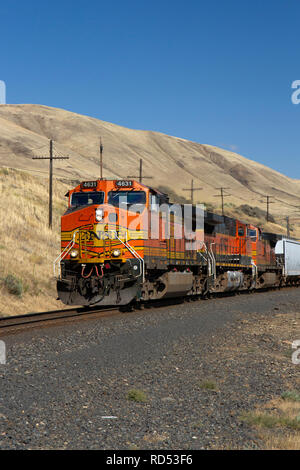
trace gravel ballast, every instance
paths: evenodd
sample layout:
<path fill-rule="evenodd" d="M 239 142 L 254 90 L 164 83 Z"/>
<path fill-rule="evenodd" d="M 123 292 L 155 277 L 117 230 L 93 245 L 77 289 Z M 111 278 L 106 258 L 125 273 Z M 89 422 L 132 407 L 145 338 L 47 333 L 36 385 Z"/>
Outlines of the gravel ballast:
<path fill-rule="evenodd" d="M 7 363 L 0 366 L 0 449 L 190 449 L 233 448 L 253 449 L 264 448 L 255 431 L 240 418 L 243 413 L 285 391 L 288 387 L 297 386 L 300 366 L 292 365 L 290 342 L 300 338 L 298 317 L 300 296 L 300 289 L 295 288 L 228 297 L 144 310 L 96 320 L 87 320 L 59 326 L 32 330 L 1 338 L 7 345 Z M 279 316 L 285 336 L 275 328 L 274 319 Z"/>

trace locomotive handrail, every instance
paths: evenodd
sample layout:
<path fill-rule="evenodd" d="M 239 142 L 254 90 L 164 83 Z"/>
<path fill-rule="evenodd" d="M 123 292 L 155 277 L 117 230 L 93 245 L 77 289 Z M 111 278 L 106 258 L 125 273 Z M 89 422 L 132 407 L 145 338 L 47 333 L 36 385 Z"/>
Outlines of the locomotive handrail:
<path fill-rule="evenodd" d="M 253 260 L 251 260 L 252 270 L 253 285 L 256 289 L 257 280 L 258 276 L 258 270 L 257 266 Z"/>
<path fill-rule="evenodd" d="M 214 254 L 212 250 L 212 245 L 215 243 L 211 243 L 210 246 L 210 248 L 208 249 L 206 244 L 204 244 L 206 250 L 208 265 L 209 275 L 212 276 L 214 282 L 215 282 L 216 276 L 216 263 Z"/>
<path fill-rule="evenodd" d="M 210 252 L 213 264 L 213 277 L 215 281 L 216 277 L 216 261 L 214 253 L 212 247 L 212 246 L 217 244 L 213 243 L 210 243 Z"/>
<path fill-rule="evenodd" d="M 144 283 L 145 281 L 145 273 L 144 264 L 144 260 L 135 249 L 128 244 L 128 242 L 124 243 L 124 245 L 128 248 L 128 249 L 136 258 L 140 260 L 142 269 L 142 279 Z M 121 243 L 123 243 L 122 241 L 121 241 L 120 239 Z"/>
<path fill-rule="evenodd" d="M 73 236 L 69 243 L 54 261 L 53 264 L 54 277 L 56 277 L 56 264 L 59 263 L 58 276 L 59 279 L 61 276 L 60 262 L 65 258 L 74 245 L 77 232 L 79 232 L 79 229 L 78 229 L 74 231 Z"/>

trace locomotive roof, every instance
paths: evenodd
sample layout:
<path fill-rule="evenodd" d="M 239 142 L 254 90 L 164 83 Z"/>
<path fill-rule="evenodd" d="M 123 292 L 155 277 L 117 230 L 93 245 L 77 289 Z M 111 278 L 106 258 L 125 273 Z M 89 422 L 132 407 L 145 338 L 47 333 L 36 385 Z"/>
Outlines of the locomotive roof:
<path fill-rule="evenodd" d="M 249 222 L 245 222 L 235 218 L 224 215 L 217 214 L 210 211 L 204 210 L 205 223 L 209 225 L 217 226 L 222 224 L 229 225 L 238 221 L 239 222 L 245 225 L 249 225 Z M 133 179 L 130 179 L 131 182 L 136 184 L 149 190 L 154 194 L 164 199 L 166 203 L 173 204 L 172 201 L 170 203 L 168 194 L 161 191 L 145 184 L 137 181 Z M 262 238 L 267 240 L 271 240 L 273 243 L 283 238 L 283 235 L 266 232 L 262 232 Z M 96 179 L 97 183 L 101 181 L 110 182 L 123 181 L 127 181 L 127 179 L 106 179 L 100 180 Z M 78 186 L 81 187 L 82 183 L 81 183 L 74 188 L 75 190 Z M 69 190 L 66 194 L 66 196 L 69 196 Z"/>

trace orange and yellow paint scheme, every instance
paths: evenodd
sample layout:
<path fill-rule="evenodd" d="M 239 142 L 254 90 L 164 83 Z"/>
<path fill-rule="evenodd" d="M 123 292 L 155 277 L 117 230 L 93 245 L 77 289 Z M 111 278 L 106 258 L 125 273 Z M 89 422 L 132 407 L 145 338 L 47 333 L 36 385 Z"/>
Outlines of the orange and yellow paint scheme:
<path fill-rule="evenodd" d="M 91 189 L 87 183 L 79 185 L 68 193 L 69 203 L 70 210 L 63 215 L 61 225 L 61 247 L 63 251 L 74 236 L 75 242 L 73 248 L 78 254 L 72 257 L 72 250 L 65 257 L 66 261 L 72 259 L 82 263 L 103 263 L 106 261 L 125 261 L 133 256 L 121 241 L 130 240 L 133 248 L 143 256 L 143 244 L 141 241 L 143 237 L 143 230 L 142 223 L 148 204 L 148 190 L 143 186 L 133 181 L 131 186 L 127 189 L 116 186 L 117 181 L 111 181 L 101 180 L 96 182 L 92 189 L 94 193 L 100 193 L 103 199 L 98 201 L 88 197 L 91 196 Z M 129 212 L 125 206 L 120 208 L 108 203 L 108 195 L 118 192 L 122 192 L 127 194 L 128 190 L 144 191 L 145 197 L 145 202 L 139 205 L 142 209 L 141 213 L 135 213 Z M 87 204 L 82 204 L 77 207 L 72 206 L 72 199 L 74 199 L 74 195 L 87 195 Z M 120 254 L 114 257 L 113 252 L 119 248 Z M 134 227 L 134 229 L 127 228 Z"/>
<path fill-rule="evenodd" d="M 149 265 L 165 267 L 172 260 L 177 264 L 184 263 L 185 259 L 197 261 L 196 248 L 192 251 L 186 249 L 189 241 L 182 225 L 182 218 L 170 213 L 168 221 L 166 214 L 160 209 L 155 212 L 151 212 L 150 201 L 151 196 L 161 194 L 135 181 L 126 182 L 130 186 L 118 187 L 119 181 L 102 180 L 96 182 L 93 191 L 104 195 L 100 205 L 91 199 L 89 203 L 77 207 L 72 201 L 76 195 L 87 195 L 87 202 L 91 192 L 91 188 L 80 185 L 68 192 L 69 208 L 63 216 L 61 223 L 61 247 L 63 252 L 74 238 L 74 243 L 64 259 L 84 263 L 124 262 L 128 259 L 140 257 L 146 259 Z M 134 194 L 143 195 L 134 205 L 125 201 L 123 206 L 121 201 L 122 195 Z M 198 248 L 203 238 L 203 228 L 197 229 Z M 121 204 L 112 205 L 112 197 L 118 194 L 117 202 Z M 113 255 L 116 250 L 121 253 L 117 256 Z M 138 256 L 131 252 L 126 245 L 130 247 Z M 97 218 L 97 211 L 102 215 Z"/>
<path fill-rule="evenodd" d="M 133 180 L 97 180 L 84 182 L 68 192 L 68 207 L 61 220 L 61 254 L 58 260 L 60 264 L 60 273 L 57 284 L 59 298 L 66 304 L 89 305 L 98 305 L 127 304 L 134 300 L 146 300 L 179 295 L 199 295 L 206 291 L 209 285 L 213 289 L 239 288 L 253 285 L 253 266 L 274 264 L 272 248 L 261 236 L 260 230 L 253 226 L 231 218 L 203 211 L 199 219 L 198 207 L 190 206 L 189 210 L 180 205 L 174 206 L 170 204 L 167 195 L 153 189 Z M 224 288 L 224 273 L 235 282 L 228 281 Z"/>

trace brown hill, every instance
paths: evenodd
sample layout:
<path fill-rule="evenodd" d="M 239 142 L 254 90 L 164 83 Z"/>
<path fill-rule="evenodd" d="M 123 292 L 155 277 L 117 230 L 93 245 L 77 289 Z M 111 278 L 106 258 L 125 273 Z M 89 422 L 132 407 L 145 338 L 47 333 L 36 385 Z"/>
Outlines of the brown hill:
<path fill-rule="evenodd" d="M 132 130 L 84 116 L 57 109 L 34 105 L 0 105 L 0 167 L 0 191 L 1 195 L 0 216 L 0 315 L 14 314 L 58 308 L 62 305 L 57 302 L 52 264 L 60 249 L 59 225 L 61 216 L 66 206 L 65 193 L 72 184 L 71 180 L 93 179 L 99 176 L 99 138 L 101 134 L 105 147 L 105 177 L 120 177 L 137 174 L 139 158 L 143 158 L 145 173 L 155 176 L 149 182 L 156 187 L 161 187 L 170 192 L 173 199 L 189 197 L 182 189 L 189 186 L 192 177 L 196 186 L 202 186 L 203 190 L 197 193 L 197 200 L 216 205 L 221 203 L 214 196 L 220 186 L 229 187 L 231 196 L 226 198 L 226 214 L 253 221 L 270 231 L 284 232 L 282 216 L 292 213 L 300 202 L 300 182 L 282 175 L 264 166 L 228 151 L 153 132 Z M 54 185 L 54 226 L 52 231 L 47 226 L 48 210 L 48 161 L 32 160 L 33 156 L 48 155 L 49 139 L 54 139 L 55 154 L 69 155 L 71 160 L 54 162 L 57 178 Z M 265 224 L 265 203 L 260 195 L 273 195 L 274 203 L 270 207 L 276 223 Z M 300 237 L 300 230 L 294 225 L 292 235 Z"/>
<path fill-rule="evenodd" d="M 137 174 L 139 159 L 143 158 L 144 174 L 153 176 L 153 180 L 144 180 L 156 187 L 169 188 L 179 196 L 188 198 L 190 193 L 182 191 L 184 187 L 189 187 L 192 177 L 196 186 L 200 186 L 204 189 L 195 194 L 196 201 L 209 203 L 220 208 L 220 198 L 215 197 L 218 187 L 227 187 L 231 197 L 226 197 L 226 209 L 229 214 L 233 212 L 243 218 L 243 210 L 237 207 L 248 205 L 266 211 L 266 195 L 272 196 L 271 213 L 276 216 L 278 224 L 285 215 L 293 215 L 300 202 L 300 180 L 294 180 L 256 162 L 224 149 L 197 143 L 155 132 L 128 129 L 117 125 L 60 109 L 28 104 L 29 105 L 0 105 L 0 165 L 37 172 L 47 173 L 48 161 L 32 160 L 32 156 L 48 154 L 49 139 L 54 139 L 56 154 L 70 155 L 70 161 L 55 161 L 55 173 L 60 179 L 73 180 L 93 179 L 99 176 L 99 137 L 101 136 L 105 145 L 104 162 L 104 176 L 121 178 Z"/>

